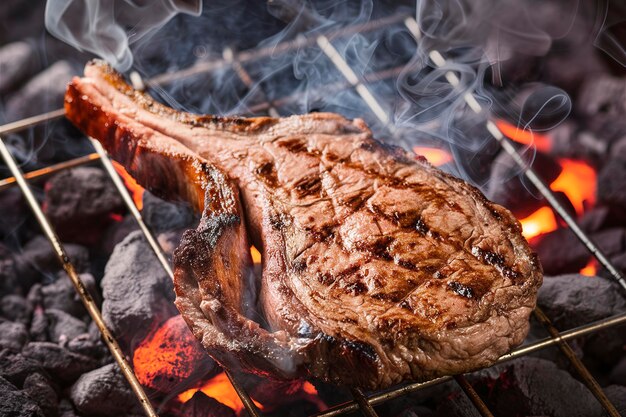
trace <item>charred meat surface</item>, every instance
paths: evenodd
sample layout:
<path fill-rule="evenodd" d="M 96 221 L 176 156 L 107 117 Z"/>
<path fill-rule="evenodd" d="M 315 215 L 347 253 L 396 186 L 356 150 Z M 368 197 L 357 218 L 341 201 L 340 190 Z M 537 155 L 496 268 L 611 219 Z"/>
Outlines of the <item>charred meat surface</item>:
<path fill-rule="evenodd" d="M 381 388 L 407 380 L 421 380 L 486 367 L 523 340 L 542 279 L 541 267 L 520 232 L 520 225 L 508 210 L 486 200 L 478 190 L 405 151 L 376 141 L 362 120 L 349 121 L 338 115 L 321 113 L 280 118 L 225 118 L 179 113 L 130 88 L 119 75 L 101 62 L 89 63 L 82 78 L 75 78 L 68 87 L 65 104 L 67 117 L 85 133 L 97 139 L 144 187 L 167 198 L 188 200 L 203 215 L 198 228 L 186 232 L 174 256 L 176 304 L 190 328 L 214 358 L 226 366 L 270 376 L 286 378 L 308 376 L 354 386 Z M 263 254 L 263 278 L 251 279 L 249 245 L 254 244 Z M 247 294 L 253 289 L 263 321 L 254 321 Z"/>

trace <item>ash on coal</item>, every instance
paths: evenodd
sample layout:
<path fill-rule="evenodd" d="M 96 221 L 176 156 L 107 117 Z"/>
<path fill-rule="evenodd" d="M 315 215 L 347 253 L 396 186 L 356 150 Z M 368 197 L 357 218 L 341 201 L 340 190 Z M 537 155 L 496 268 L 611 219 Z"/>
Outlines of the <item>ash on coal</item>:
<path fill-rule="evenodd" d="M 546 275 L 543 285 L 539 291 L 538 303 L 554 324 L 560 330 L 565 330 L 580 326 L 618 314 L 626 312 L 626 300 L 622 295 L 620 288 L 610 280 L 600 277 L 589 277 L 578 274 L 571 274 L 552 277 Z M 617 327 L 595 333 L 587 337 L 576 339 L 571 345 L 578 347 L 586 358 L 594 360 L 606 366 L 614 366 L 619 359 L 623 357 L 623 347 L 626 343 L 626 334 L 622 328 Z"/>
<path fill-rule="evenodd" d="M 116 415 L 141 414 L 141 408 L 135 396 L 121 372 L 117 364 L 109 364 L 99 368 L 92 370 L 81 375 L 76 382 L 70 389 L 70 397 L 74 405 L 81 415 L 98 416 L 106 417 Z"/>
<path fill-rule="evenodd" d="M 30 342 L 22 351 L 22 355 L 37 362 L 57 381 L 64 383 L 69 383 L 74 381 L 83 374 L 96 368 L 100 365 L 99 361 L 93 358 L 72 352 L 55 343 L 47 342 Z"/>
<path fill-rule="evenodd" d="M 58 415 L 58 395 L 49 378 L 40 373 L 33 373 L 26 378 L 23 385 L 23 392 L 27 394 L 42 410 L 46 417 L 54 416 Z"/>
<path fill-rule="evenodd" d="M 36 402 L 32 400 L 28 394 L 18 389 L 5 379 L 0 377 L 0 416 L 23 417 L 45 417 L 43 412 Z"/>
<path fill-rule="evenodd" d="M 172 282 L 158 261 L 152 250 L 141 233 L 137 231 L 132 233 L 115 248 L 107 264 L 101 284 L 103 295 L 102 313 L 105 321 L 123 348 L 129 350 L 132 344 L 142 341 L 148 334 L 152 330 L 177 313 L 173 303 L 174 295 Z"/>

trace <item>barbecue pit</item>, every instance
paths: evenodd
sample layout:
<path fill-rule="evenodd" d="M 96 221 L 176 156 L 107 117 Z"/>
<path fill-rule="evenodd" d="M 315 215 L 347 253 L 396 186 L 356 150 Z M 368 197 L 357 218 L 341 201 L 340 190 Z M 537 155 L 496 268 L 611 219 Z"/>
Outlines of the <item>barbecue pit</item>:
<path fill-rule="evenodd" d="M 456 111 L 472 112 L 481 117 L 481 128 L 490 135 L 488 145 L 497 145 L 497 150 L 488 152 L 509 156 L 513 170 L 522 175 L 548 208 L 558 215 L 557 227 L 568 232 L 566 239 L 579 241 L 595 260 L 589 264 L 603 269 L 603 273 L 617 284 L 614 291 L 626 291 L 626 283 L 623 274 L 624 265 L 616 266 L 614 253 L 607 255 L 601 243 L 596 243 L 588 225 L 580 225 L 580 216 L 550 186 L 554 183 L 543 178 L 536 170 L 544 166 L 529 165 L 527 155 L 532 146 L 521 146 L 517 143 L 524 138 L 524 129 L 510 129 L 510 123 L 496 109 L 489 114 L 482 92 L 476 93 L 475 83 L 469 83 L 459 74 L 454 52 L 438 49 L 426 50 L 400 64 L 364 72 L 363 68 L 377 68 L 374 63 L 355 69 L 355 61 L 349 52 L 349 38 L 401 33 L 403 41 L 412 40 L 416 49 L 425 45 L 421 26 L 410 8 L 400 8 L 351 25 L 331 26 L 327 30 L 307 31 L 304 25 L 297 36 L 238 52 L 233 46 L 224 48 L 220 59 L 205 59 L 201 50 L 196 50 L 199 60 L 178 70 L 143 78 L 141 82 L 154 91 L 161 91 L 168 86 L 177 85 L 173 92 L 185 91 L 184 84 L 175 84 L 185 79 L 197 80 L 207 76 L 225 79 L 246 93 L 232 106 L 231 111 L 253 114 L 284 115 L 302 106 L 304 96 L 313 95 L 304 102 L 310 107 L 332 92 L 348 92 L 346 97 L 361 101 L 356 111 L 365 111 L 379 135 L 398 139 L 404 145 L 436 148 L 451 158 L 448 169 L 459 174 L 467 174 L 470 168 L 459 162 L 463 154 L 448 142 L 442 142 L 434 135 L 418 143 L 406 142 L 407 127 L 394 118 L 388 101 L 379 93 L 387 88 L 383 83 L 407 79 L 411 72 L 429 68 L 434 79 L 449 85 Z M 156 258 L 156 262 L 168 277 L 172 276 L 167 252 L 146 222 L 134 199 L 137 189 L 130 191 L 114 165 L 97 142 L 84 138 L 81 146 L 67 153 L 79 153 L 91 144 L 95 150 L 24 173 L 16 163 L 16 151 L 21 150 L 11 138 L 32 135 L 35 129 L 48 128 L 63 117 L 63 110 L 53 110 L 0 125 L 0 152 L 9 173 L 0 183 L 0 192 L 19 189 L 30 212 L 23 216 L 36 219 L 74 285 L 91 318 L 147 415 L 157 415 L 151 396 L 137 378 L 133 369 L 131 352 L 123 349 L 101 314 L 98 303 L 81 277 L 74 258 L 58 237 L 59 233 L 48 219 L 38 197 L 29 183 L 87 164 L 101 165 Z M 626 313 L 622 312 L 605 318 L 595 319 L 568 329 L 557 329 L 551 316 L 538 306 L 534 317 L 547 333 L 547 337 L 529 342 L 500 359 L 499 365 L 549 347 L 556 347 L 579 379 L 608 415 L 619 416 L 615 406 L 577 353 L 575 342 L 583 337 L 626 324 Z M 407 398 L 411 394 L 454 381 L 481 416 L 494 415 L 483 393 L 476 389 L 481 383 L 471 376 L 458 375 L 421 383 L 408 384 L 384 392 L 366 393 L 356 389 L 351 392 L 352 400 L 332 405 L 314 415 L 321 416 L 345 415 L 358 410 L 366 416 L 375 416 L 382 405 Z M 299 53 L 305 54 L 312 50 L 327 61 L 327 65 L 337 76 L 338 82 L 313 88 L 299 89 L 279 95 L 266 89 L 273 83 L 256 77 L 263 62 Z M 224 370 L 247 413 L 252 416 L 265 415 L 249 394 L 240 376 Z M 588 160 L 608 157 L 596 144 Z M 538 134 L 535 139 L 538 147 L 540 137 L 552 144 L 556 136 Z M 219 104 L 201 102 L 199 106 L 214 111 Z M 289 16 L 291 22 L 300 22 L 305 14 L 300 12 L 300 17 Z M 22 169 L 28 166 L 20 154 Z M 595 143 L 589 138 L 586 143 Z"/>

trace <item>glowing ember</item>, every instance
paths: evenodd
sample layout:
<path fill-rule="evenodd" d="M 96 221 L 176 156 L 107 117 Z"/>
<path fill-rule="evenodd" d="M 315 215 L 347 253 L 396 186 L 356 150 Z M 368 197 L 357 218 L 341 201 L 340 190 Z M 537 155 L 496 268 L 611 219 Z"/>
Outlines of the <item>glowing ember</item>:
<path fill-rule="evenodd" d="M 324 401 L 322 401 L 318 395 L 317 389 L 313 385 L 307 381 L 305 381 L 302 386 L 302 390 L 309 401 L 317 406 L 318 410 L 320 411 L 324 410 L 328 408 Z"/>
<path fill-rule="evenodd" d="M 206 361 L 207 356 L 188 328 L 182 317 L 178 315 L 169 319 L 160 327 L 140 343 L 135 350 L 133 356 L 133 363 L 135 372 L 142 385 L 156 390 L 165 391 L 191 376 L 197 367 L 206 366 L 202 361 Z"/>
<path fill-rule="evenodd" d="M 536 236 L 553 231 L 557 229 L 557 220 L 552 210 L 547 206 L 539 209 L 526 218 L 520 220 L 523 229 L 522 233 L 526 239 L 529 239 Z"/>
<path fill-rule="evenodd" d="M 250 250 L 251 256 L 254 264 L 260 264 L 262 259 L 262 255 L 261 254 L 256 247 L 252 246 L 251 245 Z"/>
<path fill-rule="evenodd" d="M 450 162 L 453 160 L 452 156 L 446 151 L 438 148 L 422 147 L 414 146 L 413 150 L 415 154 L 425 157 L 428 162 L 435 166 L 440 166 Z"/>
<path fill-rule="evenodd" d="M 592 257 L 584 268 L 581 269 L 580 272 L 581 275 L 592 276 L 596 276 L 597 274 L 597 264 L 596 260 Z"/>
<path fill-rule="evenodd" d="M 137 208 L 141 210 L 143 206 L 143 198 L 144 188 L 139 185 L 136 181 L 125 169 L 122 165 L 112 160 L 114 166 L 116 170 L 123 180 L 127 188 L 131 194 L 134 202 Z"/>
<path fill-rule="evenodd" d="M 529 146 L 533 146 L 538 150 L 544 152 L 549 152 L 551 149 L 551 142 L 548 136 L 534 132 L 531 130 L 525 130 L 501 120 L 499 120 L 495 123 L 502 133 L 509 138 L 515 141 Z"/>
<path fill-rule="evenodd" d="M 312 395 L 318 395 L 317 389 L 310 383 L 307 381 L 303 384 L 302 388 L 305 393 Z"/>
<path fill-rule="evenodd" d="M 179 394 L 177 398 L 180 402 L 184 403 L 190 400 L 197 391 L 201 391 L 208 396 L 211 397 L 239 413 L 244 407 L 239 397 L 229 381 L 224 371 L 211 379 L 200 387 L 190 389 Z M 253 400 L 254 403 L 262 410 L 263 406 L 259 403 Z"/>
<path fill-rule="evenodd" d="M 120 222 L 123 220 L 123 216 L 121 214 L 115 213 L 110 213 L 109 216 L 110 219 L 116 222 Z"/>
<path fill-rule="evenodd" d="M 559 162 L 563 169 L 561 173 L 557 179 L 551 183 L 550 188 L 554 191 L 561 191 L 565 193 L 575 209 L 577 214 L 580 215 L 584 212 L 585 207 L 591 206 L 595 203 L 596 187 L 596 174 L 593 168 L 584 162 L 567 159 L 560 159 Z"/>

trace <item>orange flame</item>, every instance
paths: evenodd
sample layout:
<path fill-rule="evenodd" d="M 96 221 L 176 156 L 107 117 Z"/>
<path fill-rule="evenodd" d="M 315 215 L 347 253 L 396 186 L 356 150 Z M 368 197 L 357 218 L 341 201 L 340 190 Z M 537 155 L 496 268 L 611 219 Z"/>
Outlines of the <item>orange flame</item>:
<path fill-rule="evenodd" d="M 546 233 L 553 231 L 557 229 L 557 220 L 552 210 L 548 207 L 544 206 L 525 218 L 520 220 L 522 227 L 522 234 L 527 239 Z"/>
<path fill-rule="evenodd" d="M 596 184 L 596 173 L 593 168 L 586 163 L 582 161 L 567 159 L 558 159 L 563 171 L 560 174 L 550 185 L 551 190 L 563 192 L 568 198 L 579 216 L 583 214 L 584 210 L 595 204 Z M 527 217 L 520 220 L 523 228 L 523 235 L 528 239 L 554 230 L 558 227 L 556 218 L 552 210 L 548 207 L 542 207 Z"/>
<path fill-rule="evenodd" d="M 145 386 L 157 390 L 163 390 L 173 386 L 191 376 L 195 369 L 196 365 L 206 358 L 206 354 L 200 347 L 181 316 L 177 315 L 169 319 L 154 332 L 145 338 L 136 348 L 133 355 L 133 363 L 135 372 L 140 383 Z"/>
<path fill-rule="evenodd" d="M 583 214 L 586 205 L 590 206 L 595 203 L 596 187 L 596 174 L 593 168 L 586 163 L 582 161 L 567 159 L 560 159 L 559 162 L 563 169 L 558 178 L 551 183 L 550 188 L 554 191 L 561 191 L 565 193 L 579 215 Z"/>
<path fill-rule="evenodd" d="M 422 147 L 414 146 L 413 150 L 415 154 L 425 157 L 428 162 L 435 166 L 440 166 L 450 162 L 454 159 L 451 154 L 444 150 L 439 148 Z"/>
<path fill-rule="evenodd" d="M 132 197 L 135 204 L 138 209 L 142 211 L 143 205 L 143 198 L 144 188 L 139 185 L 136 181 L 126 170 L 123 166 L 115 161 L 112 161 L 115 168 L 118 173 L 123 180 Z"/>
<path fill-rule="evenodd" d="M 514 141 L 530 146 L 534 146 L 538 150 L 544 152 L 550 152 L 552 145 L 549 136 L 537 133 L 530 130 L 525 130 L 501 120 L 497 120 L 496 125 L 503 134 Z"/>
<path fill-rule="evenodd" d="M 251 256 L 254 264 L 260 264 L 262 260 L 262 256 L 261 254 L 256 247 L 252 246 L 251 245 L 250 250 Z"/>
<path fill-rule="evenodd" d="M 222 372 L 211 379 L 201 386 L 187 390 L 178 395 L 178 400 L 183 403 L 189 401 L 197 391 L 201 391 L 208 396 L 211 397 L 232 409 L 238 414 L 244 407 L 238 395 L 229 380 L 226 374 Z M 252 401 L 262 410 L 263 406 L 255 400 Z"/>
<path fill-rule="evenodd" d="M 580 274 L 587 276 L 596 276 L 597 274 L 597 264 L 596 260 L 592 257 L 589 261 L 585 267 L 580 270 Z"/>

